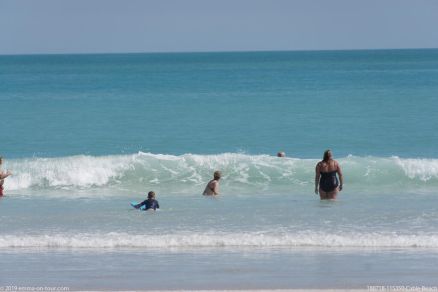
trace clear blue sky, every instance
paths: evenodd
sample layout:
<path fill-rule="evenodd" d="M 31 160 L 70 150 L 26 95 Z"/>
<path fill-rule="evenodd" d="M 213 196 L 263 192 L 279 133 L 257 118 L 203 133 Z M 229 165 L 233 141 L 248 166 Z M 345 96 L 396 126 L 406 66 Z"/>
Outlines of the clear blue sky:
<path fill-rule="evenodd" d="M 364 49 L 406 48 L 438 48 L 438 0 L 432 0 L 220 0 L 18 0 L 0 0 L 0 54 L 55 53 L 136 52 L 212 51 L 287 50 Z"/>

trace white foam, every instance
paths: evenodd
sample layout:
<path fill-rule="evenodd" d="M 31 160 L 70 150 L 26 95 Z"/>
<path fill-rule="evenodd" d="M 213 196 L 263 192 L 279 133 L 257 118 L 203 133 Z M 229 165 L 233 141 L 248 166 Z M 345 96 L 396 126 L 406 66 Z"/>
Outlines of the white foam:
<path fill-rule="evenodd" d="M 22 190 L 31 188 L 75 190 L 80 189 L 122 186 L 121 189 L 130 190 L 135 186 L 145 187 L 149 184 L 155 187 L 160 187 L 163 192 L 194 193 L 199 192 L 199 188 L 209 180 L 216 169 L 223 172 L 222 189 L 232 193 L 252 193 L 262 190 L 276 192 L 295 190 L 304 191 L 313 184 L 316 159 L 279 158 L 266 155 L 249 155 L 238 153 L 227 153 L 215 155 L 203 155 L 187 154 L 178 156 L 146 153 L 141 152 L 136 154 L 103 156 L 98 157 L 85 155 L 53 158 L 34 158 L 7 160 L 8 166 L 15 174 L 6 180 L 5 186 L 6 190 Z M 338 159 L 344 171 L 346 187 L 371 190 L 373 187 L 381 191 L 387 186 L 392 192 L 396 186 L 403 190 L 420 185 L 427 186 L 438 186 L 438 159 L 403 159 L 396 157 L 381 158 L 377 157 L 348 157 Z"/>
<path fill-rule="evenodd" d="M 0 248 L 185 248 L 208 247 L 218 248 L 223 247 L 259 247 L 263 248 L 286 247 L 328 247 L 342 247 L 397 248 L 438 248 L 438 234 L 424 234 L 402 235 L 391 233 L 386 234 L 374 233 L 367 233 L 363 234 L 357 233 L 335 234 L 316 232 L 302 232 L 294 234 L 237 233 L 233 234 L 182 234 L 160 235 L 144 235 L 121 233 L 113 233 L 101 234 L 70 234 L 32 235 L 0 235 Z"/>
<path fill-rule="evenodd" d="M 76 156 L 56 158 L 37 158 L 16 160 L 9 162 L 9 167 L 14 170 L 14 175 L 10 177 L 5 185 L 7 190 L 25 189 L 31 187 L 55 187 L 72 186 L 79 187 L 102 186 L 107 184 L 113 179 L 122 177 L 126 171 L 132 169 L 132 163 L 134 156 L 110 156 L 96 157 L 80 155 Z"/>
<path fill-rule="evenodd" d="M 406 175 L 407 176 L 412 179 L 416 179 L 417 178 L 425 182 L 438 177 L 438 159 L 401 159 L 397 157 L 393 157 L 396 162 L 403 170 Z"/>

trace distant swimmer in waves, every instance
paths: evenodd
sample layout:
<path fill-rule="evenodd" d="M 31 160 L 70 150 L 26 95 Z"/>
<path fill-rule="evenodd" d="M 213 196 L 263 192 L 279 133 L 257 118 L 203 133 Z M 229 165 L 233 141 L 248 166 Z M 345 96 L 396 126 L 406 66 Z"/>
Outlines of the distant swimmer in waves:
<path fill-rule="evenodd" d="M 277 157 L 286 157 L 286 155 L 284 151 L 281 151 L 277 153 Z"/>
<path fill-rule="evenodd" d="M 3 194 L 4 186 L 3 188 L 5 178 L 6 178 L 11 175 L 13 174 L 8 170 L 5 172 L 4 173 L 1 169 L 1 166 L 3 162 L 3 159 L 0 155 L 0 197 L 4 195 Z"/>
<path fill-rule="evenodd" d="M 214 174 L 214 179 L 209 181 L 204 190 L 203 195 L 207 196 L 218 195 L 219 195 L 219 181 L 221 177 L 221 172 L 219 171 L 215 171 Z"/>
<path fill-rule="evenodd" d="M 145 206 L 144 210 L 146 211 L 149 210 L 155 210 L 160 208 L 157 200 L 155 200 L 155 192 L 151 191 L 148 194 L 148 195 L 147 199 L 140 203 L 134 206 L 136 209 L 140 209 L 143 206 Z"/>
<path fill-rule="evenodd" d="M 323 160 L 319 162 L 316 166 L 315 173 L 315 193 L 320 195 L 321 200 L 331 199 L 335 199 L 339 191 L 342 191 L 343 185 L 343 177 L 341 169 L 337 161 L 332 158 L 331 150 L 326 150 L 324 153 Z"/>

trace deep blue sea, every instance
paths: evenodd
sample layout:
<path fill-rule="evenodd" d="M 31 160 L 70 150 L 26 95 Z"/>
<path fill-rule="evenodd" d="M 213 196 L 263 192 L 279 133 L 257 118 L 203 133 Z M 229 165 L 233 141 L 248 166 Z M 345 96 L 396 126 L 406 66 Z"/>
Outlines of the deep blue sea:
<path fill-rule="evenodd" d="M 218 267 L 213 288 L 366 288 L 367 283 L 406 284 L 437 284 L 431 274 L 438 273 L 438 268 L 431 268 L 438 251 L 438 49 L 410 50 L 133 54 L 0 56 L 0 155 L 4 157 L 3 169 L 13 170 L 13 175 L 5 180 L 5 197 L 0 199 L 0 258 L 16 263 L 15 270 L 1 269 L 0 284 L 6 284 L 6 276 L 20 280 L 25 273 L 28 285 L 37 283 L 39 262 L 51 257 L 55 258 L 49 266 L 53 272 L 67 258 L 76 259 L 66 266 L 74 270 L 88 267 L 91 277 L 122 270 L 120 258 L 135 266 L 139 257 L 150 257 L 170 265 L 161 269 L 177 269 L 176 274 L 189 279 L 182 287 L 175 276 L 150 287 L 157 289 L 203 289 L 211 287 L 196 280 L 192 273 L 209 278 L 211 273 L 199 268 L 212 260 Z M 313 192 L 315 165 L 329 147 L 345 175 L 345 187 L 335 202 L 321 202 Z M 128 202 L 142 200 L 150 189 L 155 191 L 162 210 L 152 214 L 131 209 Z M 373 258 L 385 259 L 395 274 L 370 276 L 368 258 L 357 256 L 365 251 Z M 200 195 L 215 170 L 222 170 L 221 195 L 214 200 Z M 314 280 L 291 281 L 285 275 L 309 276 L 323 265 L 333 263 L 345 277 L 321 274 Z M 93 278 L 78 284 L 77 288 L 115 288 Z M 140 283 L 125 271 L 123 275 L 129 289 L 138 289 Z M 267 275 L 265 280 L 245 285 L 245 277 L 254 278 L 259 272 Z M 89 257 L 96 251 L 107 265 L 98 267 Z M 19 264 L 30 254 L 37 260 L 26 270 Z M 421 275 L 406 279 L 404 267 L 417 269 Z M 70 283 L 71 279 L 60 272 L 50 278 L 62 279 L 53 284 Z M 201 248 L 205 249 L 196 262 L 183 264 Z M 283 278 L 275 280 L 278 266 L 288 266 Z M 287 158 L 276 158 L 277 151 L 286 151 Z M 303 262 L 307 272 L 293 270 Z M 138 266 L 145 274 L 154 267 Z M 229 284 L 219 279 L 234 276 Z M 239 265 L 236 274 L 231 267 Z"/>

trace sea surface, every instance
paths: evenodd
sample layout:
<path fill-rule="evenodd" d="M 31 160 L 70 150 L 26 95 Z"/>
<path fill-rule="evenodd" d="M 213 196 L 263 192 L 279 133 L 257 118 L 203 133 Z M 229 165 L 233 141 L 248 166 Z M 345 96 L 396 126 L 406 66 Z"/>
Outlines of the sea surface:
<path fill-rule="evenodd" d="M 0 201 L 0 286 L 68 286 L 72 289 L 205 289 L 366 288 L 370 285 L 438 286 L 438 58 L 438 49 L 410 50 L 132 54 L 0 56 L 0 155 L 4 157 L 3 170 L 10 169 L 14 175 L 5 180 L 5 195 Z M 344 189 L 335 201 L 322 201 L 313 193 L 315 166 L 326 149 L 331 149 L 344 173 Z M 130 201 L 142 201 L 151 189 L 156 192 L 162 210 L 155 212 L 141 212 L 130 207 Z M 201 193 L 215 170 L 222 170 L 221 193 L 217 198 L 204 198 Z M 287 158 L 276 158 L 277 151 L 286 151 Z"/>

